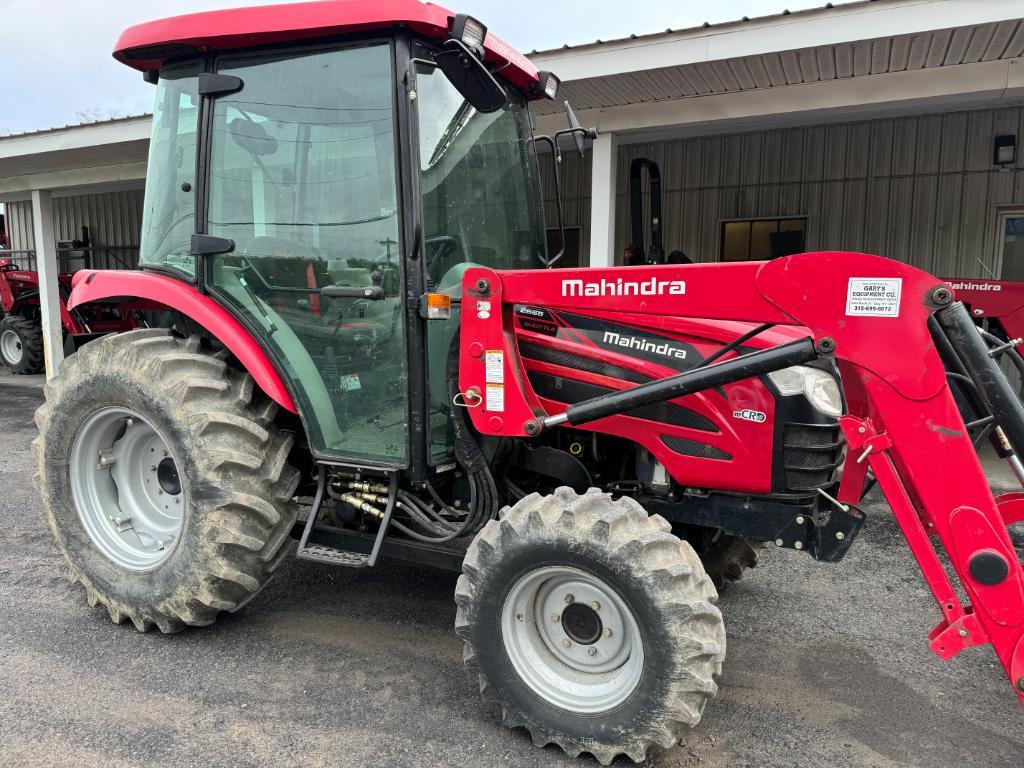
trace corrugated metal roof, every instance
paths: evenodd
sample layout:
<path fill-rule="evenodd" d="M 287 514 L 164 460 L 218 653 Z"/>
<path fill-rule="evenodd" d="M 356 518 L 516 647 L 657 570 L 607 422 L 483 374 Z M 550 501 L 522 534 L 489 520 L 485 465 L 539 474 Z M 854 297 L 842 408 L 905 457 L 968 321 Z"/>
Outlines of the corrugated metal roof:
<path fill-rule="evenodd" d="M 755 17 L 744 16 L 740 19 L 713 23 L 706 21 L 697 26 L 677 29 L 669 28 L 665 30 L 652 33 L 631 34 L 625 37 L 604 40 L 600 39 L 591 42 L 576 44 L 565 43 L 557 48 L 540 50 L 535 49 L 529 52 L 528 56 L 541 56 L 566 50 L 576 50 L 638 40 L 642 41 L 674 35 L 686 34 L 710 29 L 721 30 L 752 22 L 756 23 L 790 16 L 797 17 L 826 12 L 836 8 L 836 4 L 829 2 L 823 6 L 795 11 L 783 10 L 778 13 Z M 851 0 L 838 3 L 844 9 L 878 2 L 881 0 Z"/>
<path fill-rule="evenodd" d="M 106 119 L 87 121 L 83 122 L 51 127 L 4 134 L 0 134 L 0 141 L 13 138 L 20 138 L 61 131 L 72 129 L 86 128 L 92 126 L 96 126 L 120 123 L 151 117 L 153 114 L 148 112 L 135 115 L 118 116 Z"/>
<path fill-rule="evenodd" d="M 533 105 L 538 115 L 559 112 L 561 101 L 566 98 L 579 110 L 829 81 L 872 75 L 1008 59 L 1024 56 L 1024 19 L 1011 20 L 846 43 L 639 71 L 611 76 L 568 81 L 563 84 L 558 101 L 537 102 Z"/>

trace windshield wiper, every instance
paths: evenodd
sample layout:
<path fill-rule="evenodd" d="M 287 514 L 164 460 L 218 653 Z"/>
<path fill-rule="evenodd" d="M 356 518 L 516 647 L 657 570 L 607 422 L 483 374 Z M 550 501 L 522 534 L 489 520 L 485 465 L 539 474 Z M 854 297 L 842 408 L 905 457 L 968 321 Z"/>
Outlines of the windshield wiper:
<path fill-rule="evenodd" d="M 456 134 L 464 127 L 472 113 L 476 111 L 474 107 L 468 101 L 464 101 L 461 106 L 447 126 L 432 154 L 427 165 L 433 165 L 449 147 Z"/>

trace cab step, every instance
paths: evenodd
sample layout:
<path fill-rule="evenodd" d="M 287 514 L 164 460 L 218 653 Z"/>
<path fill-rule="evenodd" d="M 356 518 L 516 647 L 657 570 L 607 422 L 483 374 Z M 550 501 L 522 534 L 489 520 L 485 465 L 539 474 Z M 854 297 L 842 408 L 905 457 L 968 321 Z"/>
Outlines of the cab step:
<path fill-rule="evenodd" d="M 315 540 L 316 523 L 321 511 L 328 480 L 326 467 L 319 464 L 317 491 L 299 543 L 296 558 L 352 568 L 371 567 L 375 565 L 388 530 L 397 495 L 398 473 L 394 472 L 389 474 L 389 495 L 383 516 L 370 553 L 340 549 Z"/>

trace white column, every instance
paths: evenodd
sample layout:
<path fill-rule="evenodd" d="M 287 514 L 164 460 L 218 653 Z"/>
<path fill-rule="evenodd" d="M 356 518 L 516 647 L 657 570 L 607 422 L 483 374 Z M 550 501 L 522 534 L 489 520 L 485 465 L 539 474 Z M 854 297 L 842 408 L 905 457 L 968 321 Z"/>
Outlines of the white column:
<path fill-rule="evenodd" d="M 615 133 L 600 133 L 593 143 L 592 161 L 591 219 L 590 238 L 590 267 L 607 267 L 615 265 L 615 233 L 618 141 Z"/>
<path fill-rule="evenodd" d="M 48 380 L 56 376 L 63 357 L 63 342 L 58 281 L 58 266 L 51 194 L 50 190 L 32 190 L 32 204 L 36 260 L 39 282 L 45 369 Z"/>

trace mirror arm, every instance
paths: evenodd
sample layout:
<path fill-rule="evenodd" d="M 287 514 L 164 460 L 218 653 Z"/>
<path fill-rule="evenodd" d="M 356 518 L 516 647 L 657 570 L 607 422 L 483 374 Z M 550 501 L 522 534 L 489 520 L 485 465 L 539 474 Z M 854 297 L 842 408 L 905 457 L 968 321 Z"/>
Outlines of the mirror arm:
<path fill-rule="evenodd" d="M 560 160 L 560 153 L 557 142 L 558 134 L 554 138 L 544 135 L 534 137 L 534 142 L 546 142 L 551 148 L 554 186 L 557 220 L 560 235 L 561 245 L 560 251 L 553 257 L 544 261 L 546 268 L 551 268 L 564 256 L 566 249 L 566 238 L 564 226 L 559 168 Z"/>

